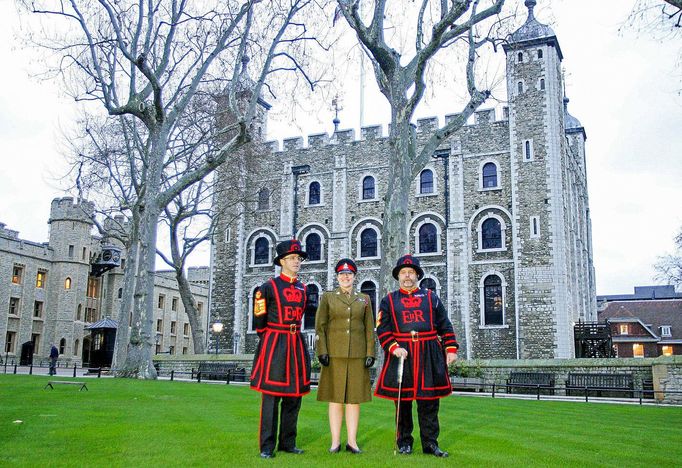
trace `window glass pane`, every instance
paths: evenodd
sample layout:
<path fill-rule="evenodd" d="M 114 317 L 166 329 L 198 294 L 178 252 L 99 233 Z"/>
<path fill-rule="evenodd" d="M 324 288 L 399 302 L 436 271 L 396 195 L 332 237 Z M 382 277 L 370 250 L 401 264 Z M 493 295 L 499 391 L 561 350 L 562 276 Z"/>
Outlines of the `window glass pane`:
<path fill-rule="evenodd" d="M 489 275 L 484 281 L 484 325 L 503 325 L 503 308 L 502 285 L 500 278 L 496 275 Z"/>
<path fill-rule="evenodd" d="M 307 287 L 307 299 L 306 306 L 304 314 L 304 329 L 311 330 L 315 328 L 315 316 L 318 305 L 319 293 L 318 287 L 314 284 L 308 284 Z"/>
<path fill-rule="evenodd" d="M 363 190 L 362 199 L 375 199 L 375 182 L 373 177 L 368 176 L 363 179 Z"/>
<path fill-rule="evenodd" d="M 306 252 L 308 255 L 308 260 L 311 261 L 321 260 L 321 239 L 319 235 L 315 233 L 310 233 L 306 238 Z"/>
<path fill-rule="evenodd" d="M 433 172 L 427 169 L 423 171 L 420 175 L 420 193 L 423 194 L 433 193 Z"/>
<path fill-rule="evenodd" d="M 310 184 L 309 191 L 309 199 L 308 204 L 313 205 L 320 204 L 320 185 L 318 182 L 314 182 Z"/>
<path fill-rule="evenodd" d="M 376 285 L 371 281 L 364 281 L 361 286 L 361 292 L 368 295 L 370 299 L 374 316 L 376 317 Z"/>
<path fill-rule="evenodd" d="M 265 238 L 261 237 L 255 241 L 254 264 L 267 264 L 269 261 L 269 241 Z"/>
<path fill-rule="evenodd" d="M 424 289 L 428 289 L 434 292 L 436 292 L 436 283 L 434 279 L 430 278 L 426 278 L 421 281 L 420 286 L 420 287 Z"/>
<path fill-rule="evenodd" d="M 493 218 L 489 218 L 483 222 L 482 227 L 482 249 L 502 248 L 501 229 L 501 225 L 498 219 Z"/>
<path fill-rule="evenodd" d="M 497 168 L 495 164 L 491 162 L 484 164 L 482 173 L 483 177 L 483 188 L 492 187 L 497 187 Z"/>
<path fill-rule="evenodd" d="M 437 251 L 437 231 L 435 225 L 428 223 L 421 226 L 419 230 L 419 253 L 433 253 Z"/>
<path fill-rule="evenodd" d="M 373 257 L 377 256 L 377 235 L 375 230 L 368 228 L 361 232 L 360 241 L 360 257 Z"/>
<path fill-rule="evenodd" d="M 269 191 L 267 188 L 263 188 L 259 191 L 258 196 L 258 209 L 264 210 L 269 208 Z"/>

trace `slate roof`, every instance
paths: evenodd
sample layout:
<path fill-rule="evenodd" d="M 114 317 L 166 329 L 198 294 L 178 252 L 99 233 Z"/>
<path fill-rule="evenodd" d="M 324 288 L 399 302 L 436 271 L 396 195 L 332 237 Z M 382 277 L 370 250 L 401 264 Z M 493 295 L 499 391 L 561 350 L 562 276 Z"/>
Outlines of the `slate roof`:
<path fill-rule="evenodd" d="M 525 5 L 528 9 L 528 16 L 526 22 L 518 29 L 511 34 L 508 39 L 502 46 L 506 50 L 530 46 L 537 44 L 549 44 L 554 46 L 561 61 L 563 57 L 556 35 L 550 26 L 541 23 L 534 17 L 533 10 L 537 2 L 534 0 L 526 0 Z"/>
<path fill-rule="evenodd" d="M 682 298 L 679 299 L 641 300 L 615 301 L 607 303 L 605 308 L 598 312 L 599 321 L 607 320 L 612 323 L 621 323 L 638 321 L 649 330 L 654 337 L 660 338 L 659 344 L 682 343 Z M 661 326 L 671 326 L 671 337 L 666 337 L 661 336 Z"/>
<path fill-rule="evenodd" d="M 107 317 L 86 327 L 86 329 L 100 329 L 105 328 L 118 329 L 118 322 Z"/>

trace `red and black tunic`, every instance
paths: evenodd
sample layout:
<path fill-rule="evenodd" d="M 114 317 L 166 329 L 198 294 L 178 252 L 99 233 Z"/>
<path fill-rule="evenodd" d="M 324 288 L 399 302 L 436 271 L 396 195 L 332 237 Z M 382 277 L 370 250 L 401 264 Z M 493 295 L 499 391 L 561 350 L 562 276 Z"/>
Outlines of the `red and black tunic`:
<path fill-rule="evenodd" d="M 310 356 L 300 330 L 306 302 L 306 286 L 296 279 L 281 275 L 266 282 L 256 291 L 254 306 L 254 326 L 259 335 L 260 339 L 255 353 L 250 383 L 252 388 L 263 393 L 278 396 L 301 396 L 310 392 Z"/>
<path fill-rule="evenodd" d="M 401 400 L 425 400 L 441 398 L 452 393 L 445 357 L 445 352 L 457 352 L 458 346 L 451 322 L 448 318 L 446 309 L 436 294 L 429 290 L 419 289 L 409 292 L 401 289 L 387 295 L 382 299 L 377 316 L 377 333 L 380 344 L 385 349 L 385 360 L 375 391 L 376 396 L 394 400 L 398 400 L 398 384 L 397 377 L 399 361 L 391 352 L 399 346 L 407 350 L 408 355 L 404 363 Z"/>

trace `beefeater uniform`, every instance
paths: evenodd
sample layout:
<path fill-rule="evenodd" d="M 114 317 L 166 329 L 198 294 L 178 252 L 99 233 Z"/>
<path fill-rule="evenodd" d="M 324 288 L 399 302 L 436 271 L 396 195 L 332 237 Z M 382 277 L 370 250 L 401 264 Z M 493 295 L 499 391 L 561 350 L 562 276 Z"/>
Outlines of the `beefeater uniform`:
<path fill-rule="evenodd" d="M 278 449 L 288 451 L 294 449 L 297 432 L 297 422 L 302 396 L 310 392 L 310 375 L 311 369 L 309 351 L 300 331 L 306 303 L 306 286 L 295 278 L 289 278 L 283 274 L 267 281 L 256 290 L 254 302 L 254 326 L 260 339 L 255 352 L 250 382 L 250 387 L 262 393 L 260 424 L 260 452 L 270 453 L 274 451 L 277 437 L 278 409 L 281 402 L 281 417 L 278 444 Z"/>
<path fill-rule="evenodd" d="M 400 418 L 398 422 L 398 447 L 413 446 L 412 400 L 417 401 L 422 448 L 436 447 L 439 433 L 438 411 L 439 399 L 451 395 L 452 389 L 448 374 L 445 353 L 457 353 L 458 344 L 444 305 L 433 291 L 419 288 L 410 292 L 400 289 L 390 293 L 382 299 L 377 316 L 377 334 L 380 344 L 385 351 L 384 364 L 378 380 L 375 392 L 375 396 L 393 400 L 398 403 L 398 385 L 397 376 L 400 359 L 392 353 L 398 347 L 406 348 L 408 355 L 404 363 L 401 397 Z M 417 260 L 408 255 L 399 259 L 399 265 L 413 267 L 420 277 L 424 274 Z M 399 267 L 393 272 L 396 278 Z"/>

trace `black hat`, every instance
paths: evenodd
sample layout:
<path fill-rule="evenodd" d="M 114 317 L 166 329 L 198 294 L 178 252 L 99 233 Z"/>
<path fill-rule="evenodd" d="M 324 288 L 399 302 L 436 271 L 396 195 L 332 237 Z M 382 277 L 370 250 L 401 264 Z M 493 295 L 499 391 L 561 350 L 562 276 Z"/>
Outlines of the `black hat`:
<path fill-rule="evenodd" d="M 302 250 L 301 243 L 297 239 L 293 239 L 279 243 L 276 247 L 276 251 L 277 255 L 274 260 L 275 265 L 281 266 L 280 260 L 285 257 L 292 254 L 296 254 L 305 259 L 307 258 L 307 253 Z"/>
<path fill-rule="evenodd" d="M 406 267 L 413 268 L 417 274 L 419 280 L 421 280 L 424 275 L 424 273 L 420 266 L 420 262 L 418 258 L 411 256 L 413 255 L 408 254 L 398 259 L 397 263 L 392 272 L 393 277 L 398 281 L 398 274 L 401 269 Z"/>
<path fill-rule="evenodd" d="M 357 273 L 357 267 L 355 263 L 352 259 L 348 258 L 341 258 L 337 263 L 335 269 L 335 273 L 349 272 L 354 274 Z"/>

